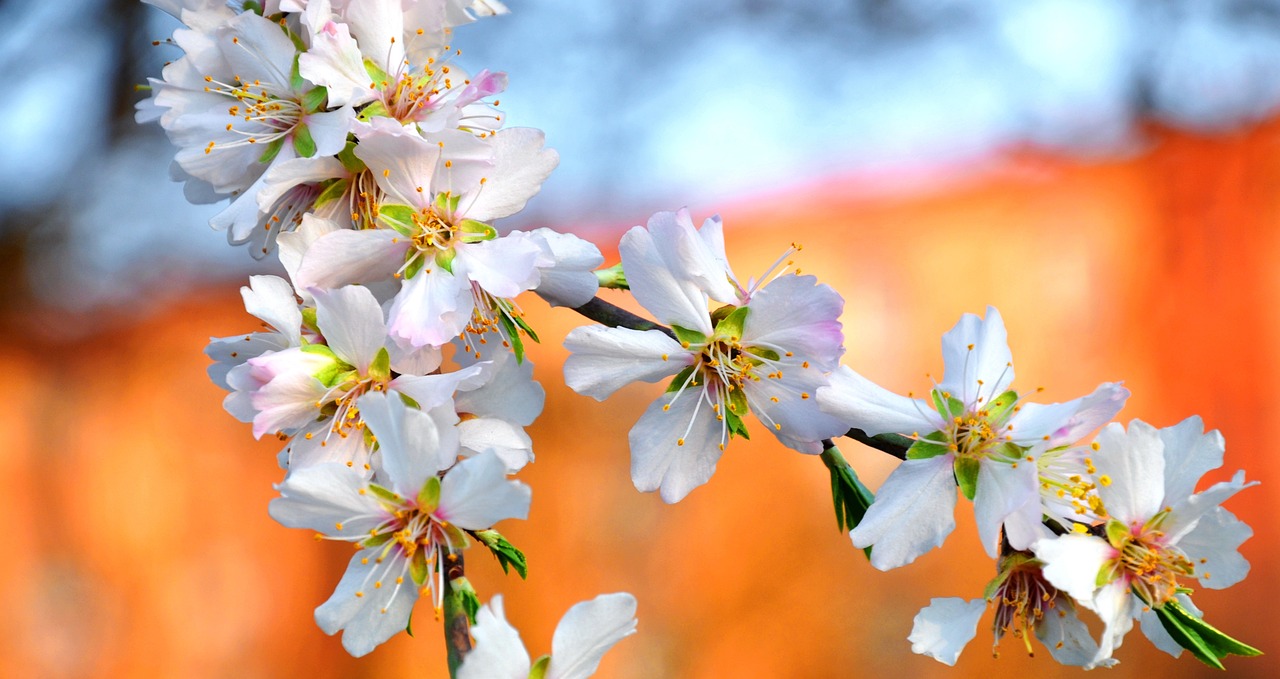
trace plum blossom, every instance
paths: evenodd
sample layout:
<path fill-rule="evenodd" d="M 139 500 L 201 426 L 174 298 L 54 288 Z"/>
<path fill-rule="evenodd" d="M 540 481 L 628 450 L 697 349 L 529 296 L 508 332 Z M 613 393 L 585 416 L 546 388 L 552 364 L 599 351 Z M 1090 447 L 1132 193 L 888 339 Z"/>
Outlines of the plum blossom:
<path fill-rule="evenodd" d="M 633 483 L 643 492 L 658 490 L 665 502 L 675 503 L 709 480 L 731 435 L 747 435 L 743 418 L 752 411 L 782 443 L 807 454 L 821 453 L 823 440 L 847 429 L 838 420 L 819 411 L 814 396 L 843 351 L 839 317 L 844 303 L 840 296 L 811 276 L 779 275 L 762 285 L 739 286 L 725 262 L 720 221 L 712 218 L 696 231 L 687 212 L 654 214 L 647 228 L 636 226 L 623 237 L 620 247 L 623 268 L 635 298 L 661 322 L 670 325 L 673 333 L 587 326 L 573 329 L 564 342 L 572 353 L 565 363 L 565 382 L 577 392 L 601 400 L 632 381 L 654 382 L 675 375 L 667 392 L 650 406 L 630 432 Z M 709 311 L 710 298 L 727 304 Z"/>
<path fill-rule="evenodd" d="M 584 679 L 594 675 L 604 654 L 618 642 L 636 631 L 636 599 L 629 593 L 602 594 L 591 600 L 576 604 L 567 611 L 553 634 L 551 654 L 532 663 L 516 629 L 506 621 L 501 595 L 497 595 L 477 613 L 475 626 L 471 630 L 476 642 L 471 652 L 466 655 L 457 672 L 458 679 L 526 679 L 532 675 L 549 679 Z"/>
<path fill-rule="evenodd" d="M 429 415 L 379 393 L 364 395 L 360 404 L 380 452 L 381 466 L 372 481 L 339 463 L 318 464 L 293 471 L 277 488 L 282 495 L 269 504 L 270 515 L 285 526 L 315 530 L 324 538 L 352 543 L 359 549 L 330 599 L 316 609 L 316 622 L 328 635 L 344 629 L 343 647 L 354 656 L 362 656 L 406 627 L 419 594 L 432 593 L 435 608 L 441 607 L 443 567 L 449 556 L 468 546 L 467 532 L 487 529 L 502 519 L 527 517 L 532 492 L 526 485 L 507 479 L 503 463 L 492 452 L 457 462 L 458 440 L 452 427 L 442 427 Z"/>
<path fill-rule="evenodd" d="M 871 557 L 872 566 L 884 570 L 908 564 L 927 550 L 940 545 L 955 526 L 956 482 L 974 504 L 980 539 L 990 555 L 996 557 L 1001 529 L 1014 549 L 1026 549 L 1047 533 L 1041 522 L 1042 515 L 1090 515 L 1096 500 L 1085 451 L 1068 447 L 1113 417 L 1130 393 L 1117 383 L 1103 383 L 1090 396 L 1051 405 L 1028 403 L 1010 387 L 1015 373 L 1003 323 L 998 311 L 990 306 L 985 320 L 968 313 L 941 339 L 945 365 L 944 379 L 931 390 L 929 401 L 891 393 L 844 366 L 832 376 L 830 385 L 817 391 L 822 409 L 868 434 L 897 433 L 915 439 L 905 461 L 889 476 L 861 523 L 849 534 L 856 547 L 874 546 Z"/>
<path fill-rule="evenodd" d="M 1250 567 L 1238 552 L 1239 545 L 1252 534 L 1250 529 L 1218 505 L 1244 488 L 1258 484 L 1245 482 L 1243 471 L 1198 493 L 1193 492 L 1203 474 L 1222 465 L 1224 445 L 1221 435 L 1215 431 L 1205 434 L 1199 417 L 1193 417 L 1173 427 L 1158 429 L 1135 419 L 1126 430 L 1118 423 L 1109 424 L 1097 437 L 1099 449 L 1094 458 L 1102 503 L 1103 528 L 1095 533 L 1082 523 L 1071 533 L 1036 543 L 1034 553 L 1044 564 L 1044 578 L 1101 617 L 1105 625 L 1099 648 L 1087 666 L 1108 664 L 1136 617 L 1146 635 L 1159 647 L 1175 655 L 1181 650 L 1159 622 L 1157 610 L 1175 600 L 1194 612 L 1179 580 L 1194 578 L 1204 587 L 1224 588 L 1243 580 Z"/>

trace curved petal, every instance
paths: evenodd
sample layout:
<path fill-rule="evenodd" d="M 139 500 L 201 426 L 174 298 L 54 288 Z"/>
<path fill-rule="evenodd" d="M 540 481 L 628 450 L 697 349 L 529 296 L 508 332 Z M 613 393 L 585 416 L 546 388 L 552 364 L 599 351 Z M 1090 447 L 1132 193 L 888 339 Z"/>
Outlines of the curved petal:
<path fill-rule="evenodd" d="M 776 278 L 753 295 L 743 330 L 743 344 L 779 348 L 790 351 L 824 370 L 835 369 L 844 350 L 840 318 L 844 302 L 841 296 L 826 284 L 818 284 L 815 276 L 784 275 Z"/>
<path fill-rule="evenodd" d="M 297 273 L 298 284 L 304 288 L 334 288 L 355 283 L 371 283 L 390 279 L 403 264 L 411 242 L 394 231 L 377 229 L 361 230 L 340 229 L 319 237 L 307 250 Z"/>
<path fill-rule="evenodd" d="M 241 295 L 247 312 L 265 322 L 287 339 L 290 346 L 298 346 L 300 342 L 300 331 L 302 318 L 292 286 L 286 281 L 276 276 L 262 275 L 250 276 L 250 286 L 241 288 Z"/>
<path fill-rule="evenodd" d="M 675 393 L 664 394 L 652 403 L 629 432 L 631 455 L 631 474 L 634 486 L 641 492 L 659 491 L 663 500 L 670 504 L 677 503 L 695 488 L 706 483 L 713 475 L 727 438 L 723 424 L 718 422 L 701 389 L 694 387 L 687 390 L 677 398 Z"/>
<path fill-rule="evenodd" d="M 850 532 L 852 543 L 859 548 L 872 547 L 871 565 L 880 570 L 887 570 L 908 564 L 927 551 L 940 545 L 955 527 L 954 516 L 956 491 L 952 455 L 941 455 L 930 458 L 906 460 L 888 477 L 859 525 Z"/>
<path fill-rule="evenodd" d="M 842 366 L 829 377 L 830 384 L 817 390 L 818 403 L 822 410 L 839 418 L 851 428 L 858 428 L 870 435 L 887 433 L 914 434 L 924 435 L 941 429 L 944 425 L 940 415 L 928 406 L 925 401 L 901 396 L 882 388 L 846 366 Z"/>
<path fill-rule="evenodd" d="M 529 199 L 538 193 L 542 184 L 559 163 L 558 153 L 552 149 L 544 148 L 545 134 L 536 128 L 510 128 L 497 131 L 491 137 L 494 167 L 488 172 L 487 180 L 470 201 L 469 206 L 464 198 L 464 214 L 468 218 L 486 222 L 514 214 L 524 208 Z"/>
<path fill-rule="evenodd" d="M 1040 510 L 1037 467 L 1034 462 L 1011 463 L 984 458 L 980 463 L 974 502 L 975 517 L 980 539 L 989 556 L 995 559 L 999 554 L 1000 544 L 1000 530 L 1006 519 L 1019 510 L 1030 507 L 1036 521 L 1040 518 Z M 1014 549 L 1026 549 L 1029 544 L 1013 545 Z"/>
<path fill-rule="evenodd" d="M 375 392 L 361 396 L 357 403 L 361 415 L 376 438 L 381 456 L 381 467 L 388 477 L 387 482 L 391 488 L 405 497 L 416 497 L 428 479 L 449 466 L 458 458 L 458 435 L 453 425 L 442 426 L 430 413 L 407 407 L 399 397 Z"/>
<path fill-rule="evenodd" d="M 1164 472 L 1163 444 L 1158 431 L 1144 422 L 1133 420 L 1126 431 L 1118 422 L 1105 427 L 1096 438 L 1097 452 L 1092 458 L 1097 471 L 1096 476 L 1100 480 L 1098 492 L 1111 516 L 1129 525 L 1144 522 L 1163 508 Z"/>
<path fill-rule="evenodd" d="M 322 290 L 314 287 L 308 291 L 315 297 L 317 312 L 317 323 L 328 345 L 339 358 L 356 368 L 361 376 L 367 376 L 370 365 L 386 342 L 386 328 L 381 307 L 368 289 L 361 286 L 348 286 L 333 290 Z"/>
<path fill-rule="evenodd" d="M 981 599 L 969 601 L 954 597 L 932 599 L 930 605 L 922 609 L 914 618 L 912 631 L 908 638 L 912 645 L 912 652 L 929 656 L 949 666 L 954 666 L 962 650 L 976 634 L 977 623 L 986 609 L 986 602 Z"/>
<path fill-rule="evenodd" d="M 409 584 L 396 584 L 396 578 L 402 578 L 408 583 L 408 562 L 399 550 L 392 550 L 387 558 L 380 559 L 381 548 L 371 548 L 356 553 L 349 563 L 347 570 L 331 597 L 314 611 L 317 625 L 327 634 L 333 634 L 343 628 L 343 646 L 354 658 L 365 655 L 397 633 L 405 629 L 418 596 L 418 588 Z M 376 588 L 375 583 L 385 585 Z"/>
<path fill-rule="evenodd" d="M 493 418 L 476 418 L 462 421 L 458 426 L 461 447 L 476 454 L 489 452 L 499 456 L 509 473 L 515 473 L 533 460 L 532 441 L 522 428 L 506 421 Z"/>
<path fill-rule="evenodd" d="M 1051 539 L 1041 540 L 1033 548 L 1036 557 L 1045 564 L 1042 569 L 1044 577 L 1055 587 L 1061 590 L 1086 607 L 1096 611 L 1091 603 L 1098 586 L 1097 581 L 1099 572 L 1107 561 L 1116 555 L 1116 551 L 1106 541 L 1091 535 L 1079 534 L 1068 534 Z"/>
<path fill-rule="evenodd" d="M 381 522 L 387 516 L 374 497 L 360 492 L 367 484 L 360 474 L 340 462 L 314 465 L 293 470 L 277 488 L 281 495 L 270 502 L 268 509 L 269 515 L 284 526 L 292 528 L 305 528 L 335 537 L 362 536 Z"/>
<path fill-rule="evenodd" d="M 1253 536 L 1253 530 L 1229 511 L 1221 507 L 1215 507 L 1200 518 L 1195 527 L 1178 541 L 1178 546 L 1195 563 L 1196 575 L 1203 587 L 1210 589 L 1222 589 L 1238 583 L 1248 575 L 1251 564 L 1237 551 L 1241 544 Z"/>
<path fill-rule="evenodd" d="M 575 328 L 566 337 L 564 345 L 571 353 L 564 363 L 564 375 L 566 384 L 577 393 L 603 400 L 620 388 L 635 381 L 654 382 L 677 373 L 694 362 L 694 357 L 677 342 L 659 330 L 641 331 L 623 328 L 609 328 L 594 325 Z"/>
<path fill-rule="evenodd" d="M 461 262 L 467 277 L 479 284 L 482 289 L 496 297 L 513 298 L 525 291 L 533 288 L 538 283 L 538 272 L 536 264 L 541 256 L 541 249 L 523 234 L 515 234 L 492 240 L 469 244 L 458 244 L 455 249 L 457 257 L 456 262 Z"/>
<path fill-rule="evenodd" d="M 620 241 L 619 250 L 625 274 L 634 297 L 661 322 L 697 331 L 708 336 L 713 332 L 707 305 L 707 295 L 692 281 L 684 277 L 682 272 L 674 271 L 662 257 L 652 235 L 645 228 L 636 226 L 629 230 Z"/>
<path fill-rule="evenodd" d="M 589 601 L 578 603 L 569 609 L 558 624 L 553 635 L 551 659 L 546 675 L 547 679 L 586 679 L 594 674 L 604 654 L 618 642 L 636 631 L 636 598 L 628 593 L 603 594 Z"/>
<path fill-rule="evenodd" d="M 1166 534 L 1166 539 L 1173 543 L 1179 543 L 1183 536 L 1195 528 L 1202 516 L 1212 511 L 1223 502 L 1245 488 L 1258 485 L 1257 481 L 1245 482 L 1243 470 L 1238 470 L 1231 480 L 1215 484 L 1201 493 L 1197 493 L 1184 501 L 1173 504 L 1173 509 L 1162 529 Z"/>
<path fill-rule="evenodd" d="M 1164 447 L 1165 473 L 1165 504 L 1171 504 L 1193 495 L 1196 486 L 1205 473 L 1223 466 L 1225 443 L 1221 433 L 1216 430 L 1205 432 L 1203 422 L 1199 416 L 1192 416 L 1174 426 L 1161 429 L 1160 434 Z"/>
<path fill-rule="evenodd" d="M 507 479 L 505 464 L 494 453 L 486 453 L 460 461 L 446 474 L 441 484 L 440 505 L 434 515 L 437 519 L 447 521 L 467 530 L 488 529 L 499 521 L 508 518 L 527 519 L 531 498 L 531 489 L 523 483 Z"/>
<path fill-rule="evenodd" d="M 1075 608 L 1068 597 L 1058 596 L 1052 609 L 1047 612 L 1036 627 L 1036 635 L 1047 648 L 1055 660 L 1062 664 L 1072 666 L 1083 666 L 1093 663 L 1098 651 L 1098 646 L 1091 636 L 1088 627 L 1080 619 Z"/>
<path fill-rule="evenodd" d="M 463 657 L 463 661 L 458 670 L 457 679 L 527 679 L 531 666 L 530 659 L 517 630 L 506 621 L 501 595 L 495 595 L 490 602 L 478 611 L 475 624 L 470 631 L 475 640 L 474 648 Z"/>
<path fill-rule="evenodd" d="M 1131 393 L 1119 383 L 1104 383 L 1088 396 L 1066 402 L 1047 405 L 1032 403 L 1023 403 L 1008 423 L 1015 441 L 1022 445 L 1045 443 L 1049 449 L 1074 443 L 1110 421 L 1120 410 Z"/>
<path fill-rule="evenodd" d="M 475 308 L 471 290 L 464 280 L 441 269 L 424 269 L 412 278 L 404 282 L 391 307 L 389 329 L 390 334 L 406 341 L 414 347 L 431 346 L 442 346 L 463 332 Z"/>
<path fill-rule="evenodd" d="M 384 204 L 400 203 L 419 208 L 429 207 L 434 197 L 418 191 L 419 187 L 428 188 L 441 162 L 441 151 L 440 147 L 414 134 L 406 132 L 397 125 L 395 129 L 375 126 L 362 133 L 354 153 L 368 167 L 377 183 L 390 197 Z"/>
<path fill-rule="evenodd" d="M 739 302 L 737 290 L 730 280 L 731 275 L 722 248 L 717 252 L 713 248 L 718 245 L 722 247 L 722 238 L 710 237 L 704 240 L 695 229 L 688 210 L 683 208 L 676 212 L 657 212 L 647 221 L 647 227 L 663 260 L 670 270 L 693 283 L 703 292 L 717 301 L 728 304 Z M 718 217 L 713 223 L 719 225 Z"/>
<path fill-rule="evenodd" d="M 988 306 L 985 320 L 967 313 L 941 338 L 945 370 L 943 380 L 938 387 L 958 398 L 971 407 L 980 399 L 989 400 L 1004 392 L 1014 379 L 1011 351 L 1008 346 L 1007 335 L 1001 316 L 995 308 Z"/>

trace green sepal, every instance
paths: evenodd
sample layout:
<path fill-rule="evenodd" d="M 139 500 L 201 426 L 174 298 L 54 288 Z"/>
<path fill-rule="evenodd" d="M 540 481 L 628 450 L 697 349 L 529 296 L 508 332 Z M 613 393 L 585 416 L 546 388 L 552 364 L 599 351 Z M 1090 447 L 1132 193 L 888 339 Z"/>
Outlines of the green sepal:
<path fill-rule="evenodd" d="M 934 432 L 924 437 L 915 440 L 907 451 L 906 459 L 926 459 L 946 454 L 952 452 L 946 442 L 946 435 L 941 432 Z"/>
<path fill-rule="evenodd" d="M 723 414 L 729 435 L 732 437 L 737 436 L 746 440 L 750 440 L 749 434 L 741 415 L 725 409 Z"/>
<path fill-rule="evenodd" d="M 413 637 L 414 635 L 412 627 L 413 611 L 411 610 L 407 622 L 405 631 L 408 636 Z"/>
<path fill-rule="evenodd" d="M 389 503 L 396 504 L 401 503 L 402 499 L 397 493 L 376 484 L 369 484 L 368 489 L 371 492 L 379 499 Z"/>
<path fill-rule="evenodd" d="M 300 59 L 301 53 L 306 51 L 306 46 L 301 43 L 300 36 L 295 36 L 287 27 L 283 27 L 286 33 L 294 43 L 298 51 L 293 58 L 290 73 L 290 87 L 295 92 L 302 90 L 306 86 L 306 82 L 300 73 Z"/>
<path fill-rule="evenodd" d="M 718 321 L 715 327 L 715 335 L 723 337 L 728 337 L 735 341 L 740 340 L 743 335 L 743 330 L 746 318 L 750 310 L 747 306 L 734 309 L 722 319 Z M 725 309 L 723 306 L 717 313 Z M 715 315 L 711 318 L 715 321 Z"/>
<path fill-rule="evenodd" d="M 462 236 L 461 240 L 466 243 L 472 243 L 484 241 L 493 240 L 498 237 L 498 233 L 495 228 L 488 224 L 476 220 L 468 219 L 464 219 L 455 225 L 458 231 L 466 235 Z"/>
<path fill-rule="evenodd" d="M 1013 463 L 1019 462 L 1025 459 L 1027 448 L 1020 446 L 1011 442 L 1004 442 L 993 448 L 989 454 L 990 457 L 1004 460 Z"/>
<path fill-rule="evenodd" d="M 747 347 L 743 350 L 748 354 L 762 358 L 771 361 L 778 361 L 782 357 L 774 350 L 762 347 L 753 346 L 751 347 Z"/>
<path fill-rule="evenodd" d="M 1177 643 L 1207 665 L 1220 669 L 1225 669 L 1221 662 L 1222 658 L 1231 655 L 1250 657 L 1259 656 L 1263 654 L 1260 650 L 1236 640 L 1217 629 L 1181 605 L 1177 600 L 1173 599 L 1154 609 L 1163 627 Z"/>
<path fill-rule="evenodd" d="M 453 275 L 452 264 L 456 257 L 456 251 L 452 248 L 437 251 L 434 257 L 436 264 L 442 269 Z"/>
<path fill-rule="evenodd" d="M 318 209 L 342 197 L 346 192 L 350 184 L 350 180 L 343 178 L 328 180 L 322 184 L 324 187 L 313 203 L 313 209 Z"/>
<path fill-rule="evenodd" d="M 524 351 L 524 343 L 520 336 L 520 332 L 518 327 L 508 314 L 498 314 L 499 321 L 504 330 L 518 364 L 523 363 Z"/>
<path fill-rule="evenodd" d="M 425 584 L 431 577 L 431 566 L 426 560 L 424 550 L 418 549 L 410 560 L 410 574 L 412 579 L 416 585 L 421 586 Z"/>
<path fill-rule="evenodd" d="M 476 624 L 476 616 L 480 607 L 478 596 L 474 588 L 466 577 L 460 577 L 454 579 L 450 582 L 450 586 L 455 594 L 460 598 L 460 602 L 472 625 Z"/>
<path fill-rule="evenodd" d="M 379 547 L 389 542 L 394 538 L 394 534 L 389 532 L 372 535 L 359 543 L 362 549 L 366 549 Z"/>
<path fill-rule="evenodd" d="M 308 307 L 301 310 L 302 324 L 303 328 L 312 330 L 319 335 L 317 315 L 317 309 L 314 307 Z"/>
<path fill-rule="evenodd" d="M 549 668 L 551 657 L 549 654 L 545 654 L 537 659 L 531 668 L 528 675 L 528 679 L 544 679 Z"/>
<path fill-rule="evenodd" d="M 611 289 L 629 290 L 630 287 L 621 263 L 609 267 L 600 269 L 594 272 L 596 276 L 599 287 Z"/>
<path fill-rule="evenodd" d="M 1123 567 L 1118 557 L 1107 562 L 1100 568 L 1095 580 L 1095 587 L 1101 587 L 1111 583 L 1122 575 Z"/>
<path fill-rule="evenodd" d="M 343 362 L 328 346 L 321 344 L 308 344 L 300 347 L 301 352 L 321 356 L 329 361 L 325 366 L 312 375 L 327 387 L 331 387 L 339 383 L 341 377 L 351 371 L 351 367 Z"/>
<path fill-rule="evenodd" d="M 242 3 L 242 7 L 245 12 L 252 12 L 261 16 L 263 15 L 264 9 L 262 4 L 256 0 L 246 0 Z"/>
<path fill-rule="evenodd" d="M 385 347 L 381 347 L 370 365 L 368 377 L 381 382 L 385 382 L 391 379 L 390 357 L 388 351 Z"/>
<path fill-rule="evenodd" d="M 416 209 L 408 205 L 396 204 L 386 204 L 379 206 L 378 221 L 383 225 L 396 231 L 407 238 L 412 238 L 415 228 L 415 223 L 414 219 L 417 213 Z"/>
<path fill-rule="evenodd" d="M 382 101 L 374 101 L 364 107 L 357 116 L 358 120 L 366 122 L 376 117 L 392 117 L 385 105 Z"/>
<path fill-rule="evenodd" d="M 491 551 L 503 569 L 505 573 L 509 573 L 509 568 L 514 568 L 519 576 L 525 580 L 527 576 L 527 561 L 525 555 L 496 531 L 489 529 L 475 532 L 474 536 Z"/>
<path fill-rule="evenodd" d="M 726 304 L 714 310 L 710 316 L 713 327 L 717 326 L 722 321 L 739 308 L 734 305 Z"/>
<path fill-rule="evenodd" d="M 666 389 L 666 393 L 672 393 L 682 390 L 690 380 L 696 368 L 695 366 L 688 366 L 680 371 L 672 380 Z"/>
<path fill-rule="evenodd" d="M 931 391 L 931 396 L 934 407 L 945 419 L 950 420 L 965 413 L 965 407 L 963 403 L 952 396 L 946 394 L 939 389 L 935 389 Z"/>
<path fill-rule="evenodd" d="M 1002 421 L 1017 403 L 1018 399 L 1018 395 L 1016 391 L 1012 390 L 1008 390 L 997 397 L 988 403 L 985 409 L 987 411 L 989 419 L 997 422 Z"/>
<path fill-rule="evenodd" d="M 433 475 L 427 479 L 419 493 L 418 498 L 418 507 L 419 511 L 429 514 L 433 512 L 438 508 L 440 499 L 441 485 L 439 477 Z"/>
<path fill-rule="evenodd" d="M 461 195 L 454 195 L 450 192 L 445 192 L 436 195 L 434 204 L 437 209 L 449 214 L 456 212 L 460 203 Z"/>
<path fill-rule="evenodd" d="M 327 88 L 323 86 L 317 86 L 305 93 L 301 99 L 302 104 L 306 113 L 312 113 L 317 112 L 325 108 L 325 104 L 327 100 Z"/>
<path fill-rule="evenodd" d="M 957 483 L 965 497 L 970 501 L 974 499 L 981 463 L 977 459 L 969 457 L 957 457 L 954 466 L 954 470 Z"/>
<path fill-rule="evenodd" d="M 403 403 L 410 408 L 421 409 L 421 405 L 414 399 L 408 395 L 400 391 L 397 391 Z"/>
<path fill-rule="evenodd" d="M 414 256 L 413 260 L 402 270 L 402 277 L 406 280 L 412 279 L 416 275 L 423 269 L 427 261 L 427 257 L 423 256 Z"/>
<path fill-rule="evenodd" d="M 686 329 L 680 326 L 672 324 L 671 328 L 677 339 L 684 345 L 706 344 L 708 338 L 698 331 Z"/>
<path fill-rule="evenodd" d="M 1123 548 L 1126 541 L 1131 535 L 1130 529 L 1121 522 L 1114 519 L 1109 519 L 1105 525 L 1105 533 L 1108 541 L 1111 546 L 1118 550 Z"/>
<path fill-rule="evenodd" d="M 830 473 L 832 497 L 836 514 L 838 529 L 842 532 L 852 531 L 860 522 L 874 500 L 874 494 L 862 484 L 857 474 L 835 446 L 824 450 L 821 456 Z M 865 555 L 869 558 L 871 553 L 871 546 L 863 549 Z"/>
<path fill-rule="evenodd" d="M 308 127 L 304 122 L 295 126 L 292 138 L 293 142 L 293 147 L 300 157 L 311 157 L 315 155 L 317 151 L 317 147 Z"/>
<path fill-rule="evenodd" d="M 353 174 L 360 174 L 368 168 L 363 161 L 355 155 L 354 150 L 356 145 L 354 141 L 349 140 L 341 151 L 336 156 L 342 164 L 344 168 Z"/>
<path fill-rule="evenodd" d="M 378 85 L 389 82 L 389 75 L 371 60 L 367 58 L 362 61 L 366 72 L 374 83 Z"/>
<path fill-rule="evenodd" d="M 278 156 L 284 145 L 285 141 L 285 137 L 280 137 L 268 144 L 259 158 L 258 163 L 267 164 L 271 162 Z"/>

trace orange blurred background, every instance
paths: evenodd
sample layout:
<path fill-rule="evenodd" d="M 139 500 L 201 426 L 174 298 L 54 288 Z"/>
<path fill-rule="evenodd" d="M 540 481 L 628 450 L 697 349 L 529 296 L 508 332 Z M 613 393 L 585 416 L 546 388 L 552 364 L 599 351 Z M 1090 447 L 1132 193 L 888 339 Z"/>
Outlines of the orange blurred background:
<path fill-rule="evenodd" d="M 1268 605 L 1277 601 L 1277 531 L 1265 518 L 1277 513 L 1277 462 L 1266 441 L 1280 426 L 1280 399 L 1270 398 L 1270 384 L 1280 383 L 1280 229 L 1280 121 L 1227 135 L 1199 138 L 1152 127 L 1145 151 L 1125 160 L 1082 164 L 1015 150 L 978 164 L 887 176 L 846 176 L 715 206 L 694 206 L 696 222 L 718 208 L 725 220 L 731 260 L 740 276 L 762 271 L 793 239 L 805 245 L 798 263 L 845 295 L 846 363 L 894 391 L 919 390 L 940 367 L 939 338 L 962 314 L 997 305 L 1006 320 L 1022 387 L 1046 386 L 1044 400 L 1061 401 L 1088 393 L 1101 381 L 1123 380 L 1134 394 L 1122 415 L 1166 427 L 1196 413 L 1227 437 L 1227 464 L 1207 480 L 1223 480 L 1240 467 L 1264 482 L 1226 504 L 1259 533 L 1241 548 L 1254 567 L 1250 578 L 1228 590 L 1196 593 L 1209 621 L 1267 652 L 1280 653 L 1280 628 L 1269 622 Z M 204 375 L 206 338 L 251 330 L 234 279 L 140 317 L 104 309 L 84 318 L 24 307 L 1 312 L 0 369 L 9 388 L 8 441 L 0 455 L 0 515 L 7 517 L 6 554 L 0 561 L 0 677 L 445 677 L 443 646 L 429 608 L 419 604 L 414 639 L 402 634 L 361 660 L 351 659 L 311 619 L 341 576 L 350 550 L 274 524 L 265 512 L 279 478 L 275 441 L 259 442 L 219 407 L 223 394 Z M 631 386 L 604 404 L 571 393 L 560 382 L 564 333 L 585 320 L 535 301 L 527 303 L 543 342 L 529 351 L 548 394 L 546 413 L 531 429 L 538 461 L 519 476 L 535 490 L 530 520 L 497 526 L 530 558 L 529 580 L 505 576 L 484 551 L 469 551 L 469 572 L 483 600 L 498 592 L 535 657 L 549 650 L 554 624 L 569 605 L 604 592 L 631 591 L 639 598 L 639 632 L 606 656 L 599 677 L 975 677 L 1076 675 L 1008 638 L 993 661 L 987 617 L 955 670 L 912 652 L 906 639 L 916 611 L 934 596 L 978 597 L 994 569 L 978 545 L 967 502 L 960 502 L 959 527 L 944 547 L 893 573 L 878 573 L 835 527 L 823 464 L 763 438 L 734 442 L 711 482 L 674 507 L 633 490 L 625 433 L 660 387 Z M 1121 664 L 1107 676 L 1216 676 L 1188 655 L 1177 661 L 1154 649 L 1136 629 L 1118 652 Z M 845 439 L 842 450 L 873 489 L 894 466 L 894 460 Z M 1225 661 L 1236 677 L 1276 677 L 1275 656 Z M 629 223 L 592 237 L 607 251 Z M 66 324 L 100 329 L 66 340 Z"/>

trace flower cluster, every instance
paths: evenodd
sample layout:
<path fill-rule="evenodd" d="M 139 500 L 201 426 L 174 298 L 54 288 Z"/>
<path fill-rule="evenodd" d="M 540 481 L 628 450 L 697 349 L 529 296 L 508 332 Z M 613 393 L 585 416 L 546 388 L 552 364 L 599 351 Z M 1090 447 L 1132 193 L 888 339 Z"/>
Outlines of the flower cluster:
<path fill-rule="evenodd" d="M 601 322 L 568 333 L 564 381 L 579 393 L 602 401 L 633 381 L 667 384 L 630 430 L 631 476 L 636 488 L 675 504 L 709 481 L 730 441 L 761 425 L 787 448 L 821 458 L 830 471 L 838 522 L 878 570 L 904 566 L 941 544 L 954 528 L 957 491 L 972 501 L 980 544 L 995 561 L 996 575 L 979 599 L 937 598 L 917 615 L 911 649 L 953 665 L 987 607 L 994 608 L 993 639 L 1037 637 L 1060 663 L 1106 667 L 1135 620 L 1157 647 L 1220 667 L 1223 656 L 1259 654 L 1204 622 L 1188 583 L 1219 589 L 1243 580 L 1249 567 L 1237 549 L 1252 531 L 1220 504 L 1248 485 L 1242 473 L 1196 492 L 1203 475 L 1223 465 L 1223 440 L 1194 417 L 1170 428 L 1110 423 L 1130 395 L 1118 382 L 1071 401 L 1043 405 L 1014 387 L 1014 365 L 999 312 L 965 316 L 941 339 L 946 370 L 922 397 L 895 395 L 841 364 L 843 299 L 832 288 L 792 268 L 796 243 L 760 276 L 741 280 L 728 264 L 722 221 L 714 216 L 697 228 L 688 211 L 659 212 L 621 237 L 619 266 L 607 268 L 595 245 L 549 229 L 501 232 L 494 222 L 522 210 L 559 162 L 538 129 L 506 127 L 497 97 L 508 83 L 504 73 L 461 70 L 454 28 L 508 10 L 493 0 L 148 0 L 184 23 L 167 43 L 182 49 L 138 106 L 138 120 L 159 122 L 178 149 L 172 172 L 193 202 L 229 202 L 210 222 L 257 259 L 276 253 L 286 276 L 254 275 L 240 292 L 262 329 L 209 342 L 210 378 L 229 392 L 223 405 L 258 437 L 278 438 L 283 476 L 268 512 L 276 521 L 355 548 L 334 594 L 314 612 L 318 626 L 360 657 L 408 626 L 419 597 L 444 613 L 453 677 L 590 677 L 606 649 L 635 631 L 636 602 L 628 593 L 605 595 L 571 608 L 554 635 L 551 655 L 531 662 L 497 595 L 484 608 L 462 572 L 462 551 L 477 541 L 524 578 L 526 558 L 492 526 L 528 516 L 532 490 L 511 477 L 535 459 L 527 428 L 542 412 L 544 397 L 524 348 L 538 337 L 517 300 L 528 291 Z M 832 442 L 843 435 L 895 455 L 903 461 L 873 497 Z M 655 321 L 638 317 L 595 297 L 600 286 L 628 290 Z M 1102 635 L 1095 640 L 1079 613 L 1083 608 L 1102 618 Z"/>

